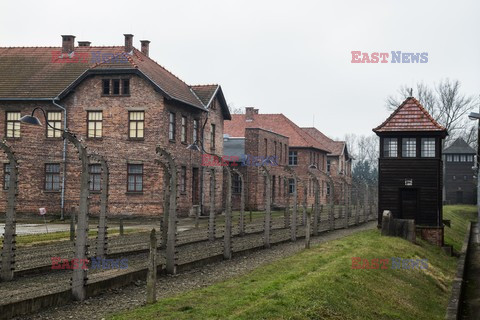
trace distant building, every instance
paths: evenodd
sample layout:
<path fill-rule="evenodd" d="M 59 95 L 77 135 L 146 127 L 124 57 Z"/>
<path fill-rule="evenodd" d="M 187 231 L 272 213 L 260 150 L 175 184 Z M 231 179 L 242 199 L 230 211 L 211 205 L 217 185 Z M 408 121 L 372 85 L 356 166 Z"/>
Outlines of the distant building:
<path fill-rule="evenodd" d="M 438 246 L 443 246 L 442 195 L 442 173 L 443 169 L 442 156 L 442 140 L 447 136 L 447 130 L 435 121 L 431 116 L 415 98 L 409 97 L 394 111 L 386 121 L 373 130 L 380 138 L 379 177 L 379 190 L 378 223 L 381 224 L 383 210 L 390 210 L 394 218 L 414 220 L 416 227 L 422 238 Z"/>
<path fill-rule="evenodd" d="M 473 168 L 476 151 L 465 142 L 462 138 L 459 138 L 444 150 L 445 172 L 445 202 L 448 204 L 476 204 L 476 179 L 474 179 L 474 173 Z"/>

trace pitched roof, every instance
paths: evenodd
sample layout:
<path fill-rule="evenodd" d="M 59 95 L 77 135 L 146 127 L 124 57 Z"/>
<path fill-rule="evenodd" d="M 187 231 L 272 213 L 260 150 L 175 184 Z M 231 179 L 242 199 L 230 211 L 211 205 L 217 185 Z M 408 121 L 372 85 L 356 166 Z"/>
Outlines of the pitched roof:
<path fill-rule="evenodd" d="M 283 114 L 255 114 L 252 120 L 247 120 L 245 114 L 232 114 L 232 120 L 224 123 L 224 133 L 228 134 L 235 137 L 245 137 L 245 128 L 261 128 L 289 137 L 289 145 L 292 147 L 309 147 L 314 148 L 328 152 L 332 151 L 326 147 L 303 130 L 294 123 Z"/>
<path fill-rule="evenodd" d="M 169 98 L 185 103 L 191 106 L 206 110 L 206 106 L 191 87 L 153 60 L 134 48 L 131 55 L 124 52 L 124 46 L 101 47 L 97 46 L 75 47 L 73 54 L 61 54 L 61 47 L 14 47 L 0 48 L 0 99 L 53 99 L 73 88 L 76 82 L 80 81 L 90 73 L 110 71 L 134 72 L 139 74 L 151 82 L 155 87 Z"/>
<path fill-rule="evenodd" d="M 210 105 L 215 95 L 220 102 L 224 119 L 230 120 L 231 116 L 229 108 L 224 97 L 222 89 L 220 85 L 216 84 L 209 85 L 194 85 L 190 87 L 199 99 L 200 99 L 207 109 L 210 108 Z"/>
<path fill-rule="evenodd" d="M 409 97 L 379 126 L 372 130 L 377 133 L 382 132 L 426 131 L 430 132 L 434 131 L 447 133 L 446 129 L 435 120 L 415 98 Z"/>
<path fill-rule="evenodd" d="M 457 138 L 451 145 L 445 149 L 443 153 L 446 154 L 476 154 L 477 152 L 466 142 L 461 138 Z"/>
<path fill-rule="evenodd" d="M 343 154 L 346 147 L 346 142 L 344 141 L 336 141 L 331 139 L 324 134 L 316 128 L 312 127 L 302 127 L 302 129 L 327 148 L 331 150 L 331 153 L 328 154 L 334 156 L 339 156 Z"/>

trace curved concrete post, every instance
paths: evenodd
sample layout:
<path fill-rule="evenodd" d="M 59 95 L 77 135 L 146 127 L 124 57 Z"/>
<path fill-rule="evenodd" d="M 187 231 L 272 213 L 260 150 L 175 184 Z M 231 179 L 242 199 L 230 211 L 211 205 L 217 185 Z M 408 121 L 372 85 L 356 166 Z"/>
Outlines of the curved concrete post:
<path fill-rule="evenodd" d="M 63 138 L 72 143 L 77 148 L 82 169 L 80 179 L 80 197 L 77 227 L 77 232 L 75 242 L 75 258 L 80 260 L 87 259 L 88 253 L 88 220 L 89 198 L 90 191 L 89 186 L 89 160 L 90 156 L 87 154 L 86 147 L 77 139 L 75 135 L 67 131 L 63 131 Z M 86 297 L 87 269 L 78 268 L 73 270 L 72 281 L 72 292 L 73 296 L 76 300 L 83 301 Z"/>
<path fill-rule="evenodd" d="M 166 248 L 168 233 L 168 228 L 170 201 L 170 184 L 171 174 L 168 165 L 161 161 L 157 159 L 155 162 L 161 166 L 163 171 L 163 181 L 164 189 L 163 187 L 164 192 L 163 201 L 163 215 L 160 221 L 160 230 L 161 234 L 160 245 L 160 249 L 164 249 Z"/>
<path fill-rule="evenodd" d="M 293 205 L 293 209 L 291 218 L 291 222 L 290 226 L 291 230 L 291 241 L 296 241 L 297 229 L 297 220 L 298 202 L 297 195 L 298 177 L 292 168 L 288 166 L 284 166 L 284 170 L 291 175 L 294 180 L 294 187 L 293 198 L 294 200 Z"/>
<path fill-rule="evenodd" d="M 166 164 L 170 173 L 170 179 L 169 184 L 170 188 L 169 199 L 169 204 L 168 227 L 167 231 L 166 254 L 166 272 L 170 274 L 176 274 L 176 254 L 175 250 L 177 233 L 177 217 L 176 213 L 177 201 L 177 169 L 175 163 L 175 158 L 171 156 L 171 154 L 163 148 L 157 145 L 156 153 L 166 159 Z"/>
<path fill-rule="evenodd" d="M 90 158 L 96 161 L 100 162 L 101 168 L 101 177 L 102 181 L 101 185 L 99 225 L 98 224 L 97 240 L 96 257 L 103 257 L 107 254 L 108 244 L 108 235 L 107 218 L 109 187 L 109 169 L 106 161 L 104 157 L 100 155 L 96 154 L 91 154 Z"/>
<path fill-rule="evenodd" d="M 335 220 L 334 213 L 334 195 L 335 189 L 334 182 L 331 176 L 328 174 L 320 170 L 317 171 L 322 175 L 327 178 L 329 186 L 330 186 L 330 193 L 328 197 L 329 199 L 329 207 L 330 207 L 328 211 L 329 223 L 330 225 L 328 229 L 333 230 L 335 225 L 334 220 Z"/>
<path fill-rule="evenodd" d="M 303 213 L 305 229 L 305 248 L 310 248 L 310 244 L 311 226 L 311 213 L 307 213 L 307 194 L 308 196 L 307 183 L 303 180 L 304 181 L 300 180 L 303 186 L 304 195 L 303 200 Z"/>
<path fill-rule="evenodd" d="M 4 233 L 2 255 L 1 276 L 0 278 L 4 281 L 8 281 L 13 280 L 15 267 L 15 256 L 14 252 L 16 249 L 15 243 L 16 233 L 16 202 L 18 179 L 18 167 L 17 160 L 10 146 L 7 145 L 4 141 L 0 141 L 0 147 L 4 152 L 6 154 L 9 161 L 10 171 L 10 176 L 9 187 L 7 193 L 6 217 Z"/>
<path fill-rule="evenodd" d="M 245 219 L 244 215 L 245 205 L 245 195 L 244 182 L 244 178 L 242 173 L 236 169 L 232 169 L 239 177 L 240 178 L 241 188 L 240 208 L 239 225 L 239 235 L 244 237 L 245 233 Z"/>

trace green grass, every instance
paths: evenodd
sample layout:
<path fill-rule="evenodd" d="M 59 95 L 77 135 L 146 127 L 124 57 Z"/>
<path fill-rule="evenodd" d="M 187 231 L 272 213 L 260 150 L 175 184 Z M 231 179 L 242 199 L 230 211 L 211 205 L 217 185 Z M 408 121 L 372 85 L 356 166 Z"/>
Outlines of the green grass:
<path fill-rule="evenodd" d="M 155 304 L 135 309 L 126 313 L 110 316 L 111 320 L 130 319 L 389 319 L 443 319 L 450 292 L 450 285 L 456 269 L 457 258 L 446 256 L 441 249 L 420 240 L 418 246 L 399 238 L 381 237 L 379 230 L 370 230 L 319 245 L 292 256 L 258 268 L 247 274 L 201 289 L 195 290 L 161 300 Z M 428 260 L 428 270 L 401 270 L 389 269 L 357 270 L 351 269 L 352 257 L 387 259 L 394 257 Z M 456 246 L 464 240 L 466 223 L 471 217 L 471 207 L 447 207 L 445 211 L 445 219 L 452 219 L 452 228 L 446 228 L 444 237 Z"/>
<path fill-rule="evenodd" d="M 451 228 L 445 226 L 444 242 L 447 244 L 453 245 L 453 247 L 456 251 L 460 251 L 462 246 L 465 235 L 465 231 L 469 222 L 477 220 L 477 207 L 473 205 L 450 205 L 444 206 L 443 215 L 443 219 L 447 220 L 451 220 Z"/>
<path fill-rule="evenodd" d="M 70 240 L 70 231 L 65 232 L 56 232 L 37 234 L 25 235 L 17 236 L 16 241 L 17 247 L 27 246 L 32 245 L 39 245 L 48 244 L 57 241 Z M 119 229 L 111 229 L 107 232 L 109 236 L 119 234 Z M 88 234 L 90 238 L 96 237 L 98 232 L 92 229 Z M 138 232 L 138 229 L 124 229 L 124 234 Z"/>

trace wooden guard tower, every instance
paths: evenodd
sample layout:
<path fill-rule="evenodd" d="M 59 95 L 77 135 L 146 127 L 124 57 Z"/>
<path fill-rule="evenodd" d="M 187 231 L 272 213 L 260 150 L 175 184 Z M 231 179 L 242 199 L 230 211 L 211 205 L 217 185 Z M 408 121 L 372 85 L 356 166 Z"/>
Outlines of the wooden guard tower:
<path fill-rule="evenodd" d="M 380 138 L 378 223 L 381 225 L 382 214 L 384 210 L 390 210 L 394 218 L 403 219 L 414 219 L 417 231 L 421 237 L 438 246 L 443 246 L 442 197 L 442 148 L 443 140 L 448 133 L 446 129 L 438 123 L 431 116 L 415 98 L 409 97 L 392 113 L 386 121 L 373 130 Z"/>

